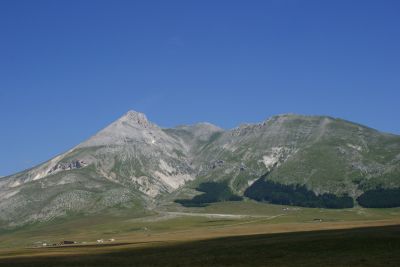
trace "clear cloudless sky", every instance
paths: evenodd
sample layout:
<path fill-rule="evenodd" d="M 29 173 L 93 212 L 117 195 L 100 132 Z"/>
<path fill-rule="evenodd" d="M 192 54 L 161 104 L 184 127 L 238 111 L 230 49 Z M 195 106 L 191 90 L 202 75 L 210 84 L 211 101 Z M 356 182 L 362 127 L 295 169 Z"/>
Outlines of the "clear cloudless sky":
<path fill-rule="evenodd" d="M 259 122 L 274 114 L 289 113 L 328 115 L 354 121 L 383 131 L 400 134 L 400 0 L 344 0 L 196 1 L 48 0 L 1 0 L 0 8 L 0 175 L 7 175 L 35 165 L 65 151 L 84 140 L 131 109 L 146 113 L 150 120 L 164 127 L 207 121 L 225 128 L 232 128 L 243 122 Z"/>

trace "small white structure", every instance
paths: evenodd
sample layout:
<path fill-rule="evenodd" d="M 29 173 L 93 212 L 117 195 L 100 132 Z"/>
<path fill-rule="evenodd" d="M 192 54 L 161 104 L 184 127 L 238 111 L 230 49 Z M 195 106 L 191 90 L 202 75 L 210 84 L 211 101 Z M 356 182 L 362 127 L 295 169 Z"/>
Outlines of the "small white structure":
<path fill-rule="evenodd" d="M 97 239 L 97 243 L 104 243 L 104 240 L 103 239 L 99 239 L 98 241 Z"/>

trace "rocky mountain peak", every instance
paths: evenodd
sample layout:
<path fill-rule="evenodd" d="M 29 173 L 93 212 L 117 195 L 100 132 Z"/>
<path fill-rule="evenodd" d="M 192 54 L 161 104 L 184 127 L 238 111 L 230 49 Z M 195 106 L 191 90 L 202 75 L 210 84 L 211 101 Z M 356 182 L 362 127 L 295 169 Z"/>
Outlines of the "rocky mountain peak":
<path fill-rule="evenodd" d="M 127 123 L 144 127 L 149 127 L 150 125 L 150 123 L 144 113 L 137 112 L 137 111 L 130 110 L 122 116 L 118 121 L 124 123 L 124 122 Z"/>
<path fill-rule="evenodd" d="M 86 141 L 79 145 L 79 147 L 95 146 L 110 145 L 120 145 L 133 140 L 140 141 L 146 140 L 146 142 L 154 139 L 154 131 L 157 132 L 161 131 L 158 126 L 148 121 L 146 115 L 142 113 L 130 110 L 121 117 L 103 129 Z"/>

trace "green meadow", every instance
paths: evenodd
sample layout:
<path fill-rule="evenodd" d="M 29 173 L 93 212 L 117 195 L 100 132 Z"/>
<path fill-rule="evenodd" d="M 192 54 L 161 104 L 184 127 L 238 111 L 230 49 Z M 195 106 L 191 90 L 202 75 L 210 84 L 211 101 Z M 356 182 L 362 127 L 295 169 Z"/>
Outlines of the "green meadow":
<path fill-rule="evenodd" d="M 10 230 L 3 230 L 0 234 L 0 266 L 109 266 L 113 264 L 120 266 L 383 266 L 398 266 L 400 251 L 400 208 L 384 209 L 375 209 L 355 208 L 338 210 L 274 205 L 249 201 L 216 203 L 203 207 L 193 207 L 187 208 L 175 203 L 161 206 L 158 210 L 141 217 L 127 209 L 94 216 L 84 216 L 77 214 L 61 219 Z M 48 246 L 48 244 L 57 244 L 63 240 L 75 241 L 76 245 L 56 246 Z M 103 240 L 103 244 L 96 241 Z"/>

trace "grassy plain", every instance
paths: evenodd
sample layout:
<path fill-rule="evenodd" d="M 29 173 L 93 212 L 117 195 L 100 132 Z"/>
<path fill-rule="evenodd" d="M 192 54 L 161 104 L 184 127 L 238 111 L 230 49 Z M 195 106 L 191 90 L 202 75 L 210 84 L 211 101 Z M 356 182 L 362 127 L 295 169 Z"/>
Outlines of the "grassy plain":
<path fill-rule="evenodd" d="M 89 217 L 77 217 L 29 226 L 11 231 L 0 232 L 0 266 L 183 266 L 400 266 L 400 209 L 369 209 L 357 208 L 341 210 L 302 208 L 265 204 L 248 201 L 217 203 L 201 208 L 186 208 L 173 204 L 162 207 L 155 213 L 143 218 L 130 217 L 129 212 L 117 215 L 106 214 Z M 33 248 L 44 243 L 51 244 L 62 240 L 78 241 L 78 245 L 59 247 L 47 247 Z M 116 240 L 98 245 L 95 240 L 102 239 L 107 240 L 112 238 Z"/>

